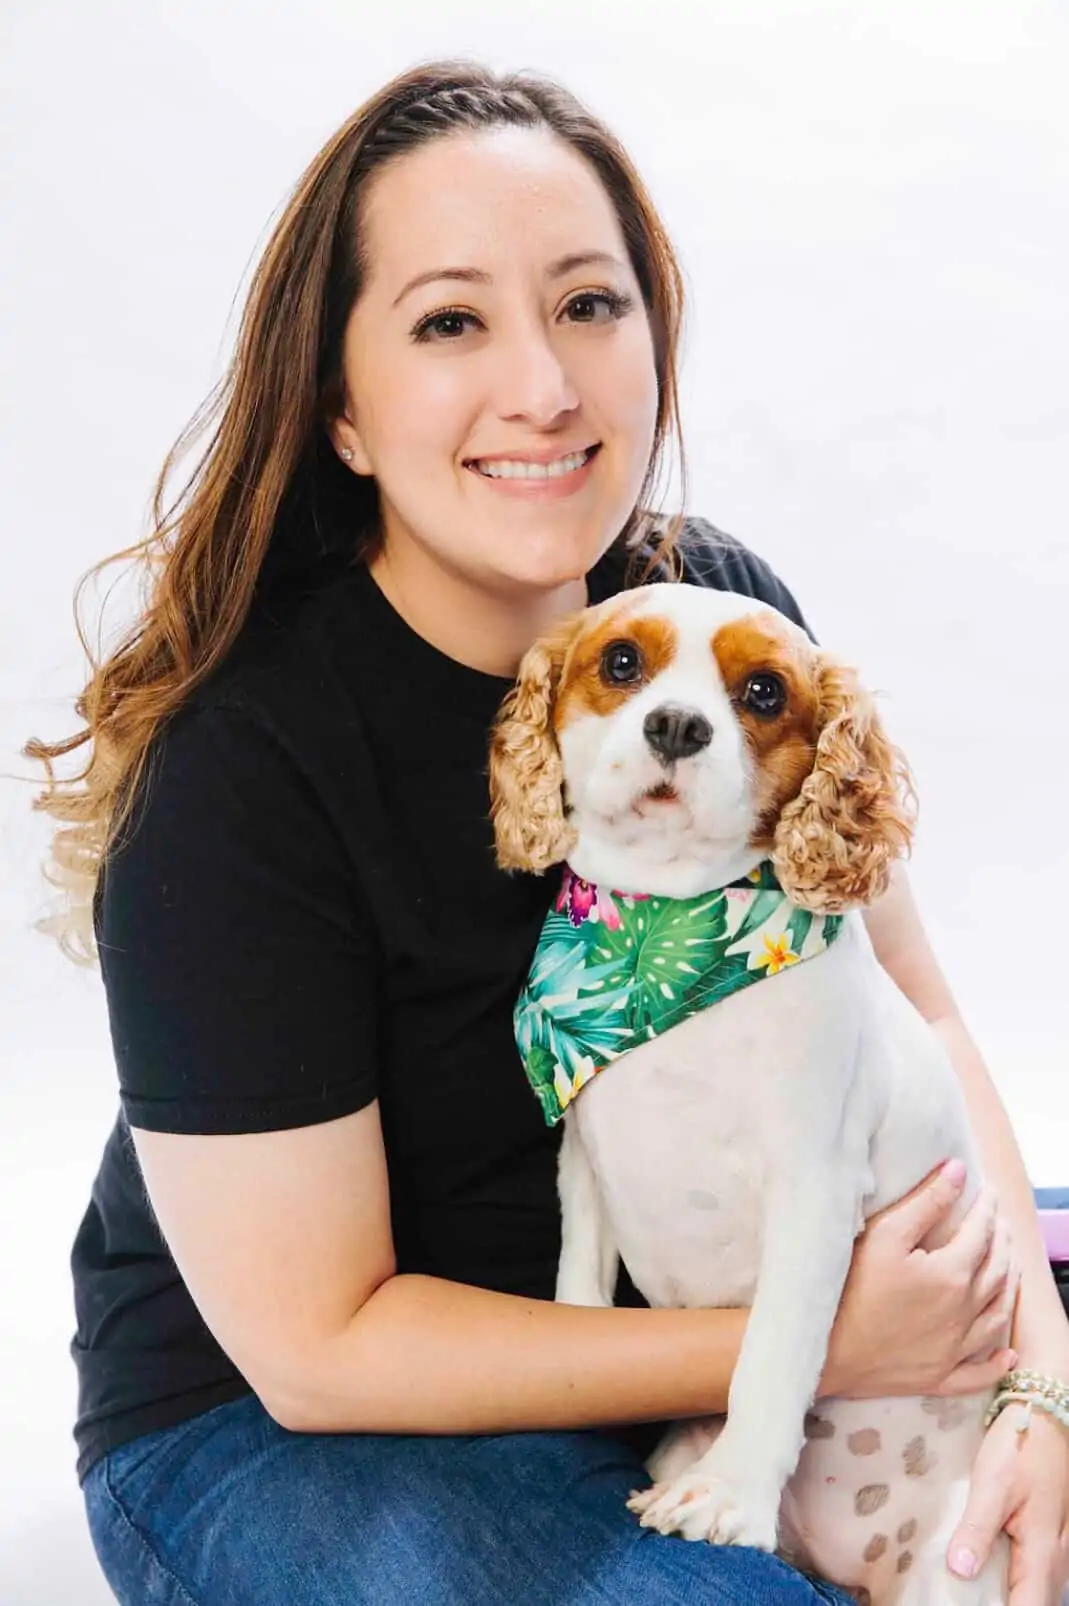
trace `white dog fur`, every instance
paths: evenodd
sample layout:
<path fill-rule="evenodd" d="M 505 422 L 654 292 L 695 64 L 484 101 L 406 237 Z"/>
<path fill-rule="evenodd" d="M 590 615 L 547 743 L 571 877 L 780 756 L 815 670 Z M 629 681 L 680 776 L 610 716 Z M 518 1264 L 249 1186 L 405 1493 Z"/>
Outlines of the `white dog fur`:
<path fill-rule="evenodd" d="M 814 910 L 848 910 L 840 937 L 826 952 L 736 994 L 622 1056 L 588 1084 L 566 1113 L 559 1179 L 563 1235 L 557 1299 L 584 1305 L 612 1304 L 619 1256 L 652 1306 L 752 1307 L 724 1421 L 673 1428 L 650 1462 L 654 1485 L 631 1501 L 644 1523 L 688 1538 L 773 1548 L 879 1606 L 997 1606 L 1005 1600 L 1007 1551 L 1002 1539 L 979 1578 L 957 1581 L 946 1568 L 946 1544 L 960 1517 L 990 1395 L 965 1399 L 822 1400 L 811 1410 L 857 1233 L 867 1217 L 905 1194 L 950 1155 L 965 1160 L 970 1174 L 956 1222 L 980 1187 L 980 1169 L 957 1078 L 938 1039 L 876 961 L 858 906 L 878 897 L 910 839 L 909 774 L 852 673 L 831 661 L 792 622 L 750 598 L 676 584 L 642 587 L 571 619 L 528 654 L 495 734 L 490 767 L 499 859 L 505 866 L 541 870 L 565 859 L 579 877 L 617 891 L 685 898 L 733 882 L 770 857 L 791 899 Z M 699 712 L 713 736 L 699 752 L 666 764 L 643 734 L 647 714 L 667 704 Z M 778 724 L 746 706 L 752 675 L 778 675 L 787 699 Z M 606 677 L 605 647 L 632 643 L 643 673 L 624 687 Z"/>

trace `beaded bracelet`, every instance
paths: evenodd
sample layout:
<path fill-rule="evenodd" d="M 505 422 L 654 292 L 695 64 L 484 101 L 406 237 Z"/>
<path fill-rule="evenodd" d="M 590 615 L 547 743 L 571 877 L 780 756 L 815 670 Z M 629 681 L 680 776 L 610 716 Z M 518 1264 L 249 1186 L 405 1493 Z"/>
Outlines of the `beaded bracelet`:
<path fill-rule="evenodd" d="M 1025 1434 L 1030 1425 L 1033 1406 L 1054 1417 L 1063 1427 L 1069 1428 L 1069 1386 L 1059 1378 L 1027 1369 L 1018 1369 L 1007 1374 L 1000 1382 L 997 1395 L 984 1417 L 984 1427 L 988 1428 L 1008 1405 L 1018 1403 L 1025 1405 L 1024 1416 L 1017 1426 L 1017 1433 Z"/>

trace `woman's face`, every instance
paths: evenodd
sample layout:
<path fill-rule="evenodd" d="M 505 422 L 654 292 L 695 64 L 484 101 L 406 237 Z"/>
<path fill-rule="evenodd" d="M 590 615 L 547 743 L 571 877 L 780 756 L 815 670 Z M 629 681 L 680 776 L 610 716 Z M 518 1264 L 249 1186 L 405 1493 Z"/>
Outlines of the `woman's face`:
<path fill-rule="evenodd" d="M 500 595 L 555 588 L 586 573 L 620 531 L 635 504 L 651 454 L 658 397 L 650 326 L 612 204 L 593 170 L 571 148 L 544 130 L 505 128 L 440 138 L 389 164 L 371 183 L 364 208 L 367 280 L 349 321 L 344 342 L 345 414 L 331 426 L 335 446 L 353 452 L 352 469 L 375 477 L 380 491 L 386 554 L 406 544 L 462 580 Z"/>

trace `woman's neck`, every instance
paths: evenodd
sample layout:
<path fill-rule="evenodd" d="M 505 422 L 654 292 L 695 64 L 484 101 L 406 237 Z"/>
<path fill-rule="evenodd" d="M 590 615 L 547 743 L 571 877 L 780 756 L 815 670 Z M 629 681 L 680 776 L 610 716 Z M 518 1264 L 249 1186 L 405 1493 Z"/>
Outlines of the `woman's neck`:
<path fill-rule="evenodd" d="M 453 660 L 484 673 L 505 678 L 513 677 L 526 650 L 564 615 L 587 606 L 586 578 L 568 581 L 553 590 L 506 595 L 484 590 L 465 578 L 440 566 L 416 545 L 406 542 L 385 545 L 369 564 L 370 573 L 391 606 L 415 633 Z"/>

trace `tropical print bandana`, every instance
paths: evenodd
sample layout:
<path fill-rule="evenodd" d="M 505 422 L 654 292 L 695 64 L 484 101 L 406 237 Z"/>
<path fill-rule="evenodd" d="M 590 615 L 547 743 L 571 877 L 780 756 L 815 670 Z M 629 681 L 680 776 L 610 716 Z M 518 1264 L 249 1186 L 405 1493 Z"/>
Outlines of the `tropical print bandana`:
<path fill-rule="evenodd" d="M 685 900 L 611 892 L 580 879 L 566 867 L 559 895 L 543 926 L 538 948 L 514 1014 L 516 1039 L 529 1081 L 539 1099 L 547 1125 L 555 1125 L 581 1089 L 610 1062 L 730 994 L 825 951 L 840 933 L 842 915 L 815 915 L 790 903 L 766 860 L 742 881 Z"/>

